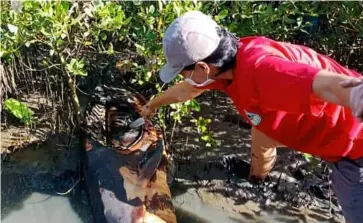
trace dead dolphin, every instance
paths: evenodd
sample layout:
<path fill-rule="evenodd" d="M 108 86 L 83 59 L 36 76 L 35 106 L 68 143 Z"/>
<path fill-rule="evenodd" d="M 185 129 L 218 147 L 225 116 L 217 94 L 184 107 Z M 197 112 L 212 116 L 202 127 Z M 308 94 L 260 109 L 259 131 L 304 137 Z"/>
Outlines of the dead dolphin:
<path fill-rule="evenodd" d="M 167 182 L 168 166 L 168 161 L 162 136 L 152 125 L 151 121 L 146 119 L 144 124 L 136 128 L 130 128 L 129 124 L 138 118 L 141 107 L 145 102 L 143 98 L 127 89 L 102 86 L 96 88 L 93 100 L 87 105 L 81 130 L 81 143 L 84 156 L 83 174 L 87 188 L 94 221 L 98 223 L 108 222 L 113 223 L 160 223 L 164 222 L 171 223 L 176 222 L 175 210 L 172 203 L 170 190 Z"/>

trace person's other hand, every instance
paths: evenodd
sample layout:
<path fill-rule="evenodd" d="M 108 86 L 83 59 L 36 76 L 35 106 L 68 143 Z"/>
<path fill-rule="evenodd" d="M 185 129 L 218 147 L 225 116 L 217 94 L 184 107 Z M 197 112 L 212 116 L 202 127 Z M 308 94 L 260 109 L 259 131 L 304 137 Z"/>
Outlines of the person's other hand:
<path fill-rule="evenodd" d="M 363 83 L 363 77 L 359 77 L 361 78 L 354 78 L 347 80 L 341 82 L 340 85 L 344 88 L 348 88 L 357 86 Z"/>
<path fill-rule="evenodd" d="M 143 106 L 141 110 L 141 114 L 140 115 L 145 118 L 152 118 L 150 117 L 154 116 L 155 112 L 155 110 L 151 108 L 150 104 L 148 102 L 147 104 Z"/>
<path fill-rule="evenodd" d="M 363 119 L 363 77 L 359 77 L 361 78 L 354 78 L 349 80 L 343 81 L 340 83 L 341 87 L 346 88 L 352 88 L 350 94 L 350 106 L 354 116 L 360 120 L 358 121 L 362 121 Z"/>

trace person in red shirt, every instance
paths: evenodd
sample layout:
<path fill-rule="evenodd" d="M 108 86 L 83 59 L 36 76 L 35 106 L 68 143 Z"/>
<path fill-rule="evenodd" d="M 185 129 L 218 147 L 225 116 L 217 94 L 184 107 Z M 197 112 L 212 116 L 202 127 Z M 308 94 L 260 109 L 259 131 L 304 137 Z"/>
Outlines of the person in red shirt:
<path fill-rule="evenodd" d="M 299 151 L 317 156 L 335 164 L 332 176 L 332 188 L 337 196 L 346 220 L 353 223 L 360 222 L 363 216 L 363 125 L 360 121 L 363 111 L 363 90 L 359 73 L 344 67 L 330 57 L 320 54 L 309 47 L 274 40 L 261 36 L 253 36 L 238 38 L 220 26 L 210 17 L 198 11 L 191 11 L 175 19 L 166 31 L 163 40 L 163 49 L 167 62 L 160 72 L 160 79 L 166 83 L 171 82 L 180 73 L 186 80 L 171 87 L 151 100 L 143 107 L 141 115 L 148 118 L 161 106 L 186 101 L 196 97 L 206 90 L 217 90 L 225 92 L 231 99 L 240 115 L 252 125 L 252 150 L 250 178 L 263 180 L 274 165 L 276 158 L 276 147 L 282 145 Z"/>

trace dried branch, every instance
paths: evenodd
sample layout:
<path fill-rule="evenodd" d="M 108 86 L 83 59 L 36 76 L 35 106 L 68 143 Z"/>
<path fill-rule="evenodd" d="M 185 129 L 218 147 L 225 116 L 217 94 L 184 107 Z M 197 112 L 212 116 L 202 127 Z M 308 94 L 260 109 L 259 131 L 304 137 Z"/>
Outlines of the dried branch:
<path fill-rule="evenodd" d="M 58 67 L 62 65 L 60 64 L 53 64 L 45 68 L 41 69 L 35 69 L 28 66 L 24 63 L 21 61 L 19 62 L 26 67 L 28 71 L 34 71 L 39 72 L 43 71 L 48 70 L 54 67 L 54 68 L 58 68 L 56 69 L 60 70 L 62 70 Z"/>

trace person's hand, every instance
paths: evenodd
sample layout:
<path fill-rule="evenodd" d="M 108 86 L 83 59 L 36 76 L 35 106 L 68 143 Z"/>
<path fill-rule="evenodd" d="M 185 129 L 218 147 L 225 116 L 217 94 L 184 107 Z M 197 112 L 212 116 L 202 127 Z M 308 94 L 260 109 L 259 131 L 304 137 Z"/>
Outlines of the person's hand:
<path fill-rule="evenodd" d="M 344 88 L 348 88 L 357 86 L 363 83 L 363 77 L 359 77 L 361 78 L 354 78 L 347 80 L 341 82 L 340 85 Z"/>
<path fill-rule="evenodd" d="M 147 104 L 143 106 L 141 110 L 141 114 L 140 115 L 145 118 L 152 118 L 150 117 L 154 116 L 155 112 L 155 110 L 151 107 L 149 103 L 147 103 Z"/>
<path fill-rule="evenodd" d="M 350 94 L 350 106 L 354 116 L 362 123 L 363 117 L 363 77 L 359 77 L 361 78 L 354 78 L 349 80 L 343 81 L 340 83 L 341 87 L 346 88 L 352 88 Z"/>

